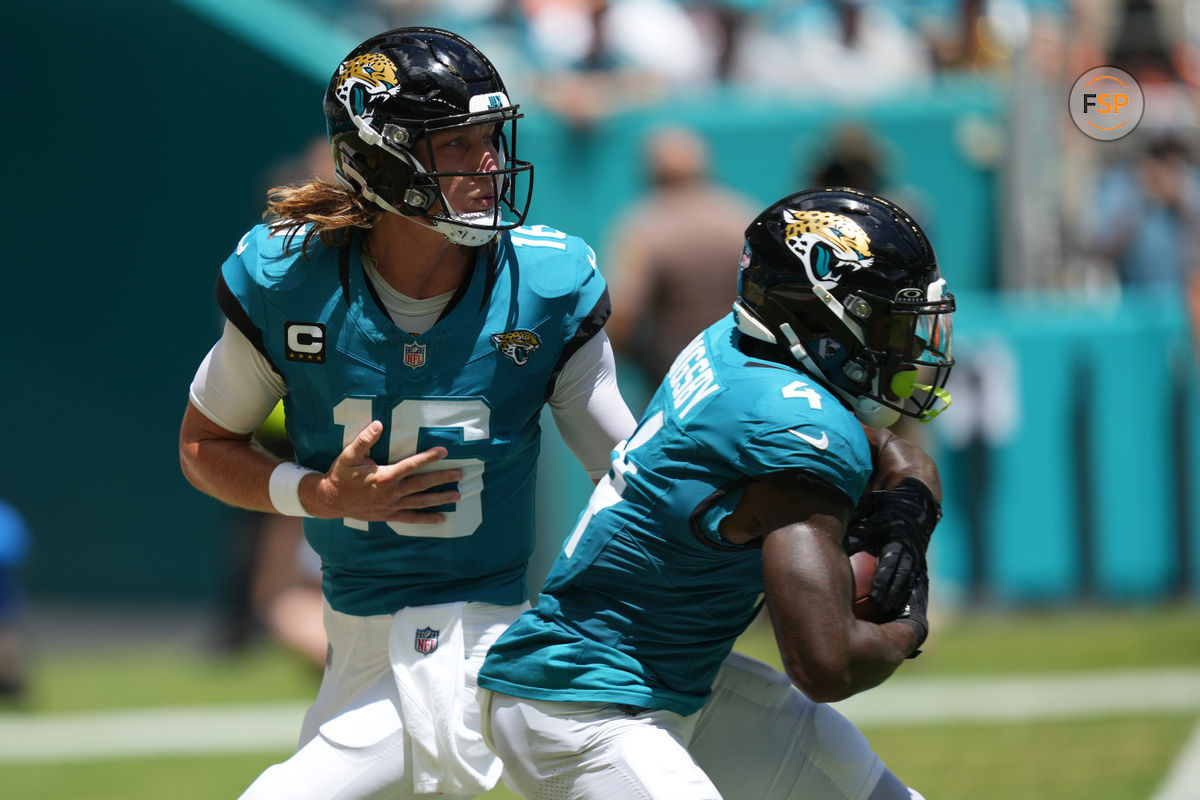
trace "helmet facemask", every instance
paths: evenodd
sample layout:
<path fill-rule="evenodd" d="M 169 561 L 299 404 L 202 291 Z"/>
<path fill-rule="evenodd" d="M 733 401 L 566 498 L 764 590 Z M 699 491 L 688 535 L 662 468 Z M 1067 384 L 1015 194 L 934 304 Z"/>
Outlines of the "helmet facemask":
<path fill-rule="evenodd" d="M 902 289 L 891 301 L 861 293 L 846 297 L 846 307 L 870 312 L 859 320 L 863 336 L 860 349 L 838 367 L 855 392 L 884 408 L 927 422 L 935 417 L 949 405 L 950 397 L 945 388 L 952 364 L 952 316 L 955 301 L 952 296 L 942 297 L 944 281 L 938 281 L 924 290 Z"/>

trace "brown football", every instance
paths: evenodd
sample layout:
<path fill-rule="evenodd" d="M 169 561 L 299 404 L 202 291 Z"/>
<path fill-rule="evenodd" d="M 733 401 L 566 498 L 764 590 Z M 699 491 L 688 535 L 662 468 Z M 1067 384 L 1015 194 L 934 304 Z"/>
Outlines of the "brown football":
<path fill-rule="evenodd" d="M 876 557 L 868 552 L 862 551 L 853 554 L 849 557 L 854 579 L 854 593 L 852 610 L 856 618 L 866 621 L 875 622 L 881 621 L 882 616 L 880 607 L 869 597 L 873 577 L 877 562 Z"/>

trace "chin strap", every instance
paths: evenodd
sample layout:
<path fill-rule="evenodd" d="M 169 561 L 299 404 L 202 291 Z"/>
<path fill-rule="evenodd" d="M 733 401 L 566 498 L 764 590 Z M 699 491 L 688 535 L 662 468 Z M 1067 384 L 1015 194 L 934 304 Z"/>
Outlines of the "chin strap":
<path fill-rule="evenodd" d="M 915 388 L 932 394 L 943 403 L 940 407 L 928 409 L 920 414 L 917 418 L 921 423 L 927 423 L 946 410 L 950 406 L 952 399 L 950 393 L 943 387 L 935 387 L 923 384 L 915 384 Z"/>
<path fill-rule="evenodd" d="M 935 387 L 931 385 L 918 383 L 916 381 L 918 369 L 899 371 L 892 377 L 891 390 L 896 397 L 905 398 L 910 398 L 916 389 L 932 395 L 941 402 L 941 406 L 936 408 L 923 411 L 915 417 L 922 423 L 927 423 L 947 409 L 951 403 L 951 394 L 943 387 Z"/>
<path fill-rule="evenodd" d="M 446 220 L 436 220 L 428 223 L 425 218 L 414 216 L 408 216 L 410 220 L 418 224 L 438 232 L 452 243 L 472 247 L 481 246 L 491 241 L 499 232 L 495 229 L 486 229 L 469 227 Z"/>

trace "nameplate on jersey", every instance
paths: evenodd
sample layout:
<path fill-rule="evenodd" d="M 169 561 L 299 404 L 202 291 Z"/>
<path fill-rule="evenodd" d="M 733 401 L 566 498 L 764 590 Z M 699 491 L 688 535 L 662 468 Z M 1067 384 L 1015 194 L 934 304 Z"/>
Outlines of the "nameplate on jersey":
<path fill-rule="evenodd" d="M 288 361 L 294 361 L 323 364 L 326 359 L 326 348 L 325 325 L 321 323 L 285 322 L 285 354 Z"/>
<path fill-rule="evenodd" d="M 677 358 L 668 373 L 668 382 L 671 392 L 673 407 L 681 420 L 695 408 L 698 403 L 721 388 L 715 379 L 715 374 L 707 355 L 703 337 L 696 337 Z"/>

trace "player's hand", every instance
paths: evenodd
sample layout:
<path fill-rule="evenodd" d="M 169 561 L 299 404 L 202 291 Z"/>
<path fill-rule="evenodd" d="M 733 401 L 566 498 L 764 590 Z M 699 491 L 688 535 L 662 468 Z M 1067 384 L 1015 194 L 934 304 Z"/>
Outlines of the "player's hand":
<path fill-rule="evenodd" d="M 436 447 L 417 453 L 393 464 L 381 465 L 369 458 L 368 453 L 382 434 L 383 424 L 373 420 L 341 453 L 315 487 L 315 497 L 312 505 L 304 498 L 306 508 L 316 516 L 331 518 L 350 518 L 368 521 L 391 521 L 422 524 L 436 524 L 444 521 L 444 514 L 421 510 L 455 502 L 461 498 L 457 490 L 429 491 L 435 487 L 456 483 L 463 477 L 459 469 L 421 471 L 447 456 L 446 448 Z"/>
<path fill-rule="evenodd" d="M 926 575 L 926 553 L 933 530 L 941 516 L 940 507 L 927 487 L 916 479 L 908 478 L 892 489 L 867 493 L 853 511 L 843 544 L 848 555 L 865 549 L 878 557 L 870 597 L 888 615 L 900 613 L 909 599 L 917 580 Z"/>

